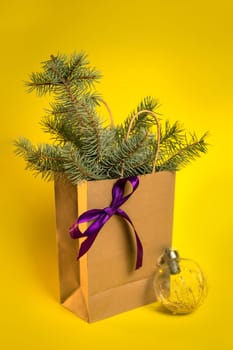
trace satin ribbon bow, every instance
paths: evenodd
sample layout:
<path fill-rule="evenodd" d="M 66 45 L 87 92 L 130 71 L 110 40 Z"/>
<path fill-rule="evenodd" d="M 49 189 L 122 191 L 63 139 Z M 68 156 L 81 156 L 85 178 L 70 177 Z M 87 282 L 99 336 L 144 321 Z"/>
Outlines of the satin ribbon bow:
<path fill-rule="evenodd" d="M 112 189 L 112 201 L 109 207 L 102 209 L 92 209 L 85 212 L 79 216 L 75 223 L 71 226 L 69 230 L 70 234 L 73 239 L 87 237 L 82 243 L 80 247 L 79 252 L 77 259 L 84 255 L 90 248 L 94 242 L 98 234 L 107 221 L 114 215 L 117 215 L 122 217 L 130 223 L 134 231 L 136 242 L 137 251 L 136 266 L 136 270 L 142 266 L 143 250 L 142 244 L 134 226 L 133 223 L 127 214 L 120 208 L 131 196 L 137 188 L 139 184 L 139 179 L 135 176 L 130 176 L 130 177 L 119 179 L 114 185 Z M 81 233 L 78 224 L 93 221 L 86 230 L 85 232 Z M 132 191 L 128 195 L 124 196 L 124 192 L 127 181 L 131 183 L 132 187 Z"/>

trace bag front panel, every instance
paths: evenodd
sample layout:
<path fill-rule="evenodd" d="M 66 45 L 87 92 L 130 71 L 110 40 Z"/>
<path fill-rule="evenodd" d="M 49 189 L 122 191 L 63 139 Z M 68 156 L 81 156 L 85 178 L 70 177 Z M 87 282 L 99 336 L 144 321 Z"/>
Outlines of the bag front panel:
<path fill-rule="evenodd" d="M 144 251 L 143 260 L 143 266 L 139 269 L 135 271 L 136 249 L 134 233 L 131 227 L 123 218 L 116 215 L 112 216 L 101 230 L 93 245 L 87 254 L 88 274 L 88 285 L 89 295 L 93 295 L 100 292 L 141 279 L 150 278 L 155 272 L 157 260 L 165 248 L 171 246 L 173 217 L 174 196 L 175 174 L 170 172 L 151 174 L 140 177 L 140 183 L 138 188 L 129 199 L 121 207 L 129 216 L 134 224 L 138 234 L 142 242 Z M 97 208 L 103 208 L 110 205 L 112 188 L 116 180 L 104 180 L 106 181 L 88 182 L 88 209 Z"/>

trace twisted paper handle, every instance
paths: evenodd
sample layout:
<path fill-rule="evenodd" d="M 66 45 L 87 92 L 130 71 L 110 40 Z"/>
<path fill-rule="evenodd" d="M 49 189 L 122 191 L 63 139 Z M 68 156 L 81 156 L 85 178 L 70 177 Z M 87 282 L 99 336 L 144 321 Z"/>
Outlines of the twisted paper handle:
<path fill-rule="evenodd" d="M 153 162 L 152 173 L 155 173 L 156 169 L 156 165 L 158 157 L 160 147 L 161 133 L 159 120 L 155 112 L 148 110 L 144 109 L 146 110 L 142 110 L 136 113 L 132 118 L 129 125 L 126 137 L 126 140 L 128 140 L 130 135 L 131 130 L 133 125 L 133 123 L 137 117 L 141 114 L 145 113 L 149 114 L 153 116 L 157 127 L 157 146 L 154 160 Z M 121 175 L 121 177 L 124 177 L 124 161 L 122 164 Z"/>
<path fill-rule="evenodd" d="M 99 98 L 100 101 L 105 107 L 108 113 L 110 121 L 110 124 L 113 129 L 114 125 L 114 122 L 111 109 L 110 108 L 106 101 L 101 98 L 100 100 Z"/>

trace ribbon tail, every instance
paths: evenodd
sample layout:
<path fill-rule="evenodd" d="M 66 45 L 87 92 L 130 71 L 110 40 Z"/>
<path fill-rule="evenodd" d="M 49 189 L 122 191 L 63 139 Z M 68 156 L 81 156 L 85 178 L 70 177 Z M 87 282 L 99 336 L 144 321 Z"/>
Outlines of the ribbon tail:
<path fill-rule="evenodd" d="M 137 251 L 136 268 L 136 269 L 140 269 L 138 268 L 142 267 L 143 261 L 143 247 L 140 239 L 139 238 L 138 234 L 137 233 L 134 228 L 134 230 L 136 239 Z"/>
<path fill-rule="evenodd" d="M 136 266 L 135 269 L 140 269 L 138 268 L 142 267 L 143 261 L 143 247 L 140 239 L 133 224 L 133 223 L 129 217 L 122 209 L 118 208 L 118 209 L 116 212 L 116 214 L 122 217 L 128 221 L 131 225 L 134 231 L 135 236 L 136 240 L 137 252 L 136 262 Z"/>
<path fill-rule="evenodd" d="M 95 240 L 98 234 L 98 232 L 94 234 L 91 234 L 93 235 L 87 237 L 81 244 L 77 258 L 77 260 L 83 256 L 83 255 L 87 253 L 87 252 L 91 247 Z"/>
<path fill-rule="evenodd" d="M 83 236 L 84 236 L 88 237 L 82 242 L 80 247 L 79 252 L 77 259 L 78 259 L 86 253 L 90 248 L 94 242 L 99 233 L 99 232 L 102 228 L 106 220 L 107 222 L 108 218 L 106 215 L 104 215 L 98 219 L 91 224 L 83 234 Z"/>
<path fill-rule="evenodd" d="M 70 236 L 74 239 L 80 238 L 83 237 L 83 234 L 79 229 L 77 222 L 75 222 L 69 229 Z"/>

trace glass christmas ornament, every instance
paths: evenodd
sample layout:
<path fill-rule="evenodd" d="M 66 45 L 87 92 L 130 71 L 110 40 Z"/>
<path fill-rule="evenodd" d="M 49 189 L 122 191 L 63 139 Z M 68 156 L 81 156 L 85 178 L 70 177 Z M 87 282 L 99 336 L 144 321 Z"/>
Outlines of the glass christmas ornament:
<path fill-rule="evenodd" d="M 167 247 L 159 262 L 159 266 L 154 278 L 154 287 L 156 298 L 170 311 L 175 314 L 187 314 L 196 310 L 202 303 L 207 293 L 207 286 L 205 276 L 197 263 L 192 260 L 184 258 L 180 258 L 178 252 Z"/>

